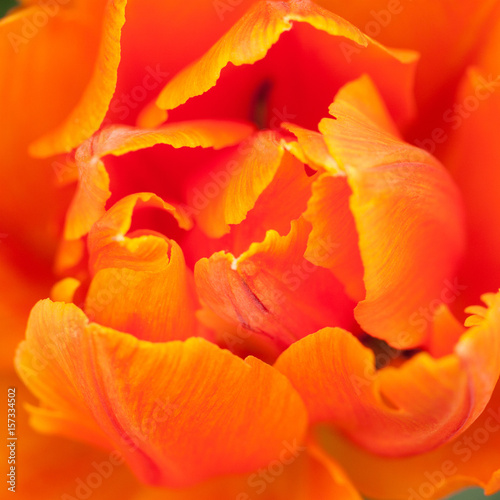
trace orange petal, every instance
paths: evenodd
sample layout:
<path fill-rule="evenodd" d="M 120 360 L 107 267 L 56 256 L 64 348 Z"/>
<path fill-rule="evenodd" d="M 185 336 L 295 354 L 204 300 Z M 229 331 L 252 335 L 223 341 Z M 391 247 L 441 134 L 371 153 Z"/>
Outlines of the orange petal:
<path fill-rule="evenodd" d="M 365 69 L 372 73 L 398 118 L 411 114 L 410 94 L 413 76 L 413 71 L 410 66 L 401 73 L 401 79 L 397 78 L 399 86 L 395 87 L 381 68 L 391 69 L 400 72 L 400 64 L 414 63 L 415 58 L 413 53 L 390 51 L 364 35 L 356 28 L 341 18 L 308 1 L 291 1 L 286 3 L 267 0 L 261 0 L 244 16 L 200 59 L 175 76 L 162 91 L 157 101 L 157 106 L 161 109 L 170 110 L 179 106 L 192 97 L 201 95 L 216 85 L 223 69 L 230 64 L 237 66 L 252 64 L 264 58 L 269 50 L 278 40 L 283 33 L 292 30 L 294 22 L 304 23 L 334 37 L 338 37 L 338 44 L 330 55 L 339 63 L 334 65 L 344 76 L 343 82 L 359 74 L 359 57 Z M 346 43 L 339 38 L 344 37 L 358 48 L 363 47 L 352 61 L 344 52 Z M 313 44 L 317 42 L 312 36 Z"/>
<path fill-rule="evenodd" d="M 120 38 L 122 26 L 125 22 L 125 12 L 126 0 L 114 0 L 113 2 L 105 3 L 104 20 L 98 53 L 96 57 L 92 75 L 76 106 L 62 125 L 33 144 L 31 150 L 35 156 L 44 157 L 50 156 L 58 153 L 70 151 L 87 139 L 99 128 L 105 116 L 116 86 L 117 71 L 120 60 Z M 97 7 L 104 2 L 93 2 Z"/>
<path fill-rule="evenodd" d="M 0 370 L 7 371 L 12 370 L 12 362 L 17 344 L 23 339 L 26 326 L 26 319 L 32 306 L 40 297 L 48 294 L 52 277 L 47 271 L 44 263 L 30 259 L 29 254 L 23 254 L 15 249 L 5 248 L 9 243 L 7 238 L 0 240 L 0 319 L 4 333 L 3 340 L 3 347 L 0 353 Z M 18 262 L 19 253 L 24 258 L 24 262 Z M 15 257 L 8 254 L 16 252 Z"/>
<path fill-rule="evenodd" d="M 190 182 L 188 203 L 185 208 L 187 212 L 193 215 L 202 231 L 211 238 L 220 238 L 224 236 L 222 248 L 231 248 L 234 253 L 244 252 L 253 241 L 262 241 L 268 229 L 274 229 L 281 234 L 288 234 L 291 220 L 298 218 L 304 212 L 310 193 L 310 186 L 313 180 L 306 172 L 302 163 L 298 161 L 286 152 L 284 139 L 279 133 L 272 131 L 261 131 L 241 143 L 238 148 L 226 157 L 219 159 L 215 165 Z M 274 208 L 269 210 L 270 203 Z"/>
<path fill-rule="evenodd" d="M 290 124 L 283 126 L 297 137 L 297 141 L 291 141 L 287 143 L 287 148 L 295 156 L 305 163 L 321 171 L 312 186 L 312 191 L 304 216 L 312 225 L 305 254 L 306 259 L 316 265 L 330 269 L 346 288 L 346 291 L 351 298 L 358 301 L 364 298 L 365 292 L 363 281 L 363 266 L 358 246 L 359 241 L 354 219 L 349 206 L 349 198 L 352 194 L 344 172 L 330 154 L 324 138 L 320 133 L 312 131 Z M 331 247 L 337 249 L 330 253 L 326 259 L 318 259 L 317 256 L 327 240 L 331 242 Z"/>
<path fill-rule="evenodd" d="M 330 269 L 344 285 L 349 295 L 356 300 L 361 300 L 365 295 L 363 280 L 363 266 L 358 246 L 358 237 L 353 216 L 349 208 L 349 199 L 352 193 L 344 176 L 332 176 L 324 173 L 314 184 L 312 194 L 304 218 L 312 224 L 313 228 L 310 235 L 305 256 L 312 263 Z M 331 253 L 328 259 L 317 259 L 318 252 L 326 239 L 332 240 L 333 237 L 336 247 L 336 251 Z"/>
<path fill-rule="evenodd" d="M 463 70 L 475 53 L 485 45 L 485 34 L 490 30 L 488 23 L 498 16 L 493 10 L 499 5 L 495 0 L 486 0 L 479 2 L 462 2 L 451 10 L 446 2 L 436 2 L 432 0 L 422 0 L 418 2 L 405 2 L 381 0 L 366 0 L 360 9 L 356 3 L 340 0 L 318 0 L 319 4 L 341 16 L 378 41 L 388 46 L 409 48 L 417 51 L 420 55 L 415 82 L 415 95 L 418 105 L 417 126 L 420 131 L 416 136 L 419 140 L 429 136 L 436 126 L 446 128 L 447 124 L 443 120 L 443 114 L 452 103 L 453 91 Z M 426 26 L 424 37 L 416 26 Z M 453 32 L 460 33 L 460 40 L 448 35 Z M 361 49 L 350 43 L 353 53 Z"/>
<path fill-rule="evenodd" d="M 446 305 L 441 304 L 437 307 L 433 316 L 432 327 L 432 332 L 429 338 L 429 342 L 427 348 L 428 351 L 433 357 L 438 358 L 452 353 L 458 341 L 465 331 L 465 327 L 461 324 Z"/>
<path fill-rule="evenodd" d="M 500 215 L 498 196 L 500 151 L 497 145 L 496 125 L 500 111 L 498 48 L 500 37 L 500 20 L 497 20 L 497 27 L 489 43 L 484 45 L 484 52 L 475 67 L 470 67 L 464 77 L 454 103 L 447 112 L 446 116 L 450 121 L 450 128 L 442 155 L 443 163 L 449 168 L 463 195 L 466 208 L 467 219 L 468 245 L 465 259 L 459 274 L 460 281 L 468 286 L 460 300 L 462 306 L 476 302 L 481 293 L 494 292 L 500 284 L 500 236 L 492 221 L 496 221 Z"/>
<path fill-rule="evenodd" d="M 125 236 L 131 227 L 134 208 L 155 207 L 171 214 L 182 229 L 191 229 L 192 222 L 187 215 L 176 207 L 165 202 L 157 196 L 151 193 L 138 193 L 124 198 L 112 206 L 94 225 L 89 233 L 88 239 L 89 255 L 89 265 L 93 274 L 104 268 L 116 266 L 140 270 L 147 270 L 156 269 L 161 262 L 168 259 L 168 251 L 165 239 L 158 234 L 154 237 L 157 241 L 155 246 L 150 244 L 151 239 L 147 236 L 135 238 Z"/>
<path fill-rule="evenodd" d="M 334 460 L 327 456 L 315 446 L 294 446 L 290 443 L 284 443 L 280 459 L 272 461 L 264 467 L 250 474 L 217 478 L 191 488 L 176 491 L 161 489 L 146 492 L 136 500 L 194 500 L 215 498 L 241 500 L 251 500 L 255 499 L 270 500 L 332 500 L 361 500 L 360 496 L 353 487 L 343 471 Z"/>
<path fill-rule="evenodd" d="M 158 116 L 151 117 L 150 122 L 142 121 L 147 117 L 141 108 L 144 104 L 155 99 L 162 87 L 174 75 L 211 46 L 245 11 L 252 4 L 254 0 L 239 0 L 238 5 L 231 5 L 221 0 L 210 2 L 206 0 L 192 0 L 188 3 L 182 0 L 170 0 L 166 3 L 155 0 L 128 1 L 126 13 L 127 21 L 122 31 L 121 44 L 122 55 L 118 72 L 117 88 L 106 117 L 111 123 L 124 123 L 148 127 L 161 123 L 166 119 L 164 111 Z M 201 116 L 215 116 L 197 114 L 198 119 Z"/>
<path fill-rule="evenodd" d="M 16 429 L 18 437 L 16 449 L 16 464 L 23 464 L 23 473 L 17 466 L 16 485 L 16 494 L 21 498 L 35 498 L 39 500 L 52 500 L 56 499 L 71 500 L 88 495 L 97 500 L 103 500 L 115 497 L 126 500 L 137 500 L 136 495 L 143 487 L 130 472 L 117 451 L 105 453 L 89 446 L 57 436 L 48 436 L 35 431 L 30 425 L 26 405 L 34 402 L 34 399 L 16 375 L 12 372 L 1 376 L 3 387 L 14 387 L 16 391 Z"/>
<path fill-rule="evenodd" d="M 244 220 L 247 214 L 255 205 L 257 199 L 273 179 L 282 161 L 284 150 L 279 134 L 271 131 L 257 133 L 241 143 L 236 151 L 225 161 L 221 163 L 219 169 L 213 170 L 207 175 L 196 181 L 196 186 L 191 190 L 191 197 L 188 201 L 189 207 L 196 217 L 198 224 L 207 235 L 213 238 L 219 238 L 230 231 L 229 224 L 239 224 Z"/>
<path fill-rule="evenodd" d="M 237 475 L 227 475 L 210 479 L 194 486 L 178 489 L 156 488 L 143 485 L 129 470 L 121 454 L 116 450 L 104 452 L 77 442 L 55 436 L 42 435 L 31 428 L 28 422 L 28 414 L 22 406 L 33 399 L 13 372 L 10 376 L 3 376 L 4 387 L 15 387 L 18 411 L 17 422 L 18 435 L 24 437 L 17 449 L 18 457 L 27 469 L 17 476 L 17 494 L 41 500 L 53 500 L 57 498 L 67 500 L 88 494 L 99 500 L 118 497 L 127 500 L 195 500 L 215 498 L 241 500 L 261 499 L 266 500 L 329 500 L 333 498 L 343 500 L 361 500 L 339 464 L 312 444 L 304 445 L 298 441 L 282 441 L 279 456 L 254 472 Z"/>
<path fill-rule="evenodd" d="M 216 475 L 241 473 L 253 471 L 279 457 L 284 441 L 301 443 L 307 424 L 307 416 L 302 402 L 287 380 L 271 367 L 254 358 L 244 361 L 202 339 L 192 338 L 184 342 L 150 343 L 88 321 L 84 314 L 73 305 L 47 301 L 38 302 L 31 314 L 26 339 L 19 348 L 16 364 L 23 380 L 42 402 L 43 408 L 33 410 L 32 423 L 51 432 L 62 426 L 62 431 L 80 439 L 96 440 L 100 435 L 101 444 L 119 450 L 137 475 L 145 482 L 174 487 L 187 486 Z M 50 361 L 37 370 L 34 363 L 45 353 L 51 353 Z"/>
<path fill-rule="evenodd" d="M 366 107 L 374 101 L 373 114 L 381 104 L 374 100 L 375 92 L 368 78 L 363 78 L 346 86 L 340 91 L 331 107 L 331 112 L 335 119 L 323 119 L 320 126 L 331 155 L 345 172 L 352 193 L 349 202 L 359 238 L 359 248 L 364 269 L 365 299 L 357 305 L 355 315 L 362 328 L 371 335 L 381 338 L 398 348 L 417 347 L 429 334 L 430 325 L 418 321 L 421 311 L 429 306 L 433 300 L 442 300 L 463 249 L 462 208 L 458 192 L 447 173 L 435 159 L 425 152 L 403 142 L 379 126 L 385 121 L 384 117 L 375 122 L 362 112 L 359 103 L 360 95 L 366 95 Z"/>
<path fill-rule="evenodd" d="M 143 233 L 135 238 L 125 236 L 130 227 L 133 211 L 138 206 L 156 206 L 173 214 L 186 228 L 190 223 L 171 206 L 152 194 L 141 193 L 126 197 L 111 207 L 89 232 L 89 259 L 93 277 L 85 301 L 85 312 L 92 321 L 132 334 L 138 338 L 153 341 L 182 340 L 196 334 L 197 328 L 195 313 L 198 306 L 191 272 L 186 267 L 182 251 L 177 243 L 162 236 Z"/>
<path fill-rule="evenodd" d="M 106 155 L 120 156 L 124 154 L 153 146 L 157 144 L 167 144 L 177 148 L 187 147 L 192 148 L 199 146 L 206 148 L 211 147 L 217 149 L 225 147 L 238 142 L 251 133 L 252 127 L 243 123 L 225 122 L 217 122 L 207 120 L 172 124 L 153 130 L 136 129 L 129 127 L 111 127 L 103 131 L 83 144 L 77 151 L 76 155 L 79 172 L 79 183 L 77 192 L 68 212 L 65 233 L 66 239 L 76 239 L 87 233 L 92 225 L 104 212 L 105 203 L 110 196 L 109 185 L 109 178 L 104 165 L 100 158 Z"/>
<path fill-rule="evenodd" d="M 272 229 L 283 236 L 289 233 L 292 220 L 299 219 L 306 210 L 308 201 L 311 196 L 311 187 L 317 177 L 316 173 L 309 169 L 300 161 L 286 151 L 271 183 L 265 188 L 256 201 L 253 207 L 246 215 L 245 219 L 240 224 L 231 226 L 231 232 L 223 240 L 233 253 L 238 254 L 243 253 L 254 242 L 264 240 L 267 231 Z M 323 246 L 317 251 L 321 254 L 325 246 L 329 246 L 331 252 L 333 243 L 329 240 L 322 242 Z M 321 257 L 317 260 L 322 262 Z"/>
<path fill-rule="evenodd" d="M 54 285 L 51 290 L 50 295 L 51 300 L 58 302 L 65 302 L 69 303 L 73 302 L 74 295 L 76 291 L 80 285 L 80 281 L 72 277 L 68 277 L 61 280 Z"/>
<path fill-rule="evenodd" d="M 497 383 L 500 372 L 500 295 L 483 297 L 489 307 L 481 318 L 462 337 L 456 346 L 454 354 L 433 360 L 427 353 L 420 353 L 397 368 L 390 367 L 376 371 L 374 354 L 349 333 L 339 329 L 324 329 L 297 342 L 281 355 L 275 366 L 290 378 L 306 403 L 312 422 L 331 422 L 343 429 L 351 439 L 372 452 L 383 455 L 400 456 L 425 452 L 445 443 L 466 430 L 484 410 Z"/>
<path fill-rule="evenodd" d="M 0 183 L 3 187 L 0 199 L 0 212 L 8 214 L 2 221 L 2 233 L 9 234 L 8 246 L 15 241 L 25 248 L 16 250 L 26 254 L 23 259 L 26 263 L 28 250 L 33 252 L 30 260 L 44 259 L 42 266 L 46 269 L 50 268 L 60 230 L 60 219 L 67 207 L 72 192 L 57 189 L 55 185 L 56 161 L 36 160 L 28 156 L 28 145 L 43 134 L 56 127 L 68 116 L 78 100 L 89 79 L 97 50 L 100 27 L 102 23 L 104 1 L 100 1 L 101 6 L 93 5 L 91 14 L 87 17 L 71 4 L 56 4 L 57 15 L 49 15 L 50 7 L 40 5 L 17 9 L 0 21 L 0 74 L 1 116 L 7 117 L 0 122 L 0 145 L 2 149 L 2 166 L 0 170 Z"/>
<path fill-rule="evenodd" d="M 281 236 L 273 230 L 268 231 L 264 242 L 252 244 L 249 249 L 236 259 L 232 254 L 221 252 L 214 254 L 208 259 L 202 259 L 195 265 L 195 278 L 198 294 L 203 304 L 223 319 L 236 326 L 240 339 L 253 335 L 262 336 L 271 340 L 279 351 L 296 340 L 314 331 L 320 325 L 352 324 L 352 304 L 343 292 L 342 287 L 330 272 L 307 261 L 303 257 L 310 228 L 309 224 L 300 219 L 293 222 L 289 235 Z M 326 241 L 321 254 L 325 259 L 332 250 Z"/>
<path fill-rule="evenodd" d="M 500 462 L 498 452 L 500 445 L 500 386 L 497 387 L 487 407 L 472 426 L 457 438 L 429 452 L 410 457 L 387 458 L 372 454 L 354 444 L 341 435 L 325 430 L 321 431 L 321 441 L 328 451 L 337 457 L 355 484 L 366 497 L 383 500 L 389 498 L 397 500 L 439 500 L 463 488 L 474 486 L 484 488 L 486 495 L 491 495 L 500 491 Z"/>

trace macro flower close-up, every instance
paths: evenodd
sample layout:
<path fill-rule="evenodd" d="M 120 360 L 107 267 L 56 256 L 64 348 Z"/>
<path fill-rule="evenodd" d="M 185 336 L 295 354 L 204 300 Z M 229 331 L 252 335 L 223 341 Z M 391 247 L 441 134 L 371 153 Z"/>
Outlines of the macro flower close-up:
<path fill-rule="evenodd" d="M 496 0 L 112 0 L 21 0 L 0 2 L 1 186 L 0 250 L 3 390 L 6 395 L 3 498 L 50 500 L 419 500 L 500 498 L 500 203 L 500 3 Z"/>

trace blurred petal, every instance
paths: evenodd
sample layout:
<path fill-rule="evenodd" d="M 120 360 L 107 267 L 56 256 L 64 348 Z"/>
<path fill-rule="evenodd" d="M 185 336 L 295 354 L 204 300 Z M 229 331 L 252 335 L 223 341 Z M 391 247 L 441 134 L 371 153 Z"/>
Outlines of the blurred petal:
<path fill-rule="evenodd" d="M 454 102 L 448 109 L 446 114 L 449 130 L 441 154 L 443 162 L 450 170 L 463 194 L 467 214 L 468 246 L 465 259 L 459 275 L 462 282 L 468 286 L 459 305 L 463 307 L 476 302 L 482 293 L 496 291 L 500 283 L 500 233 L 494 226 L 500 215 L 498 196 L 500 152 L 497 142 L 498 117 L 500 112 L 500 67 L 498 51 L 500 40 L 500 7 L 497 2 L 496 15 L 490 19 L 494 24 L 493 28 L 485 33 L 485 39 L 473 62 L 463 77 Z"/>
<path fill-rule="evenodd" d="M 72 192 L 56 188 L 57 161 L 42 161 L 31 158 L 28 154 L 28 145 L 43 134 L 56 127 L 68 116 L 78 100 L 90 78 L 98 47 L 105 2 L 100 1 L 100 6 L 92 2 L 92 14 L 88 16 L 72 5 L 43 6 L 39 5 L 18 9 L 8 16 L 0 20 L 0 106 L 0 142 L 2 149 L 2 167 L 0 171 L 0 183 L 3 187 L 0 199 L 0 211 L 4 214 L 1 231 L 10 235 L 7 244 L 18 252 L 24 247 L 23 253 L 32 252 L 31 260 L 40 260 L 47 269 L 51 266 L 62 218 Z M 55 16 L 51 8 L 58 9 Z"/>
<path fill-rule="evenodd" d="M 432 326 L 432 332 L 429 338 L 427 349 L 432 356 L 436 358 L 444 356 L 453 352 L 458 341 L 466 329 L 451 312 L 447 306 L 441 304 L 437 309 L 433 317 Z"/>
<path fill-rule="evenodd" d="M 45 157 L 64 152 L 70 151 L 87 139 L 99 128 L 106 114 L 110 102 L 115 90 L 118 66 L 120 61 L 120 41 L 121 29 L 125 21 L 125 12 L 126 0 L 114 0 L 110 2 L 93 2 L 100 8 L 105 4 L 104 19 L 98 54 L 95 61 L 92 75 L 78 103 L 62 125 L 52 132 L 33 144 L 31 151 L 36 156 Z"/>
<path fill-rule="evenodd" d="M 54 285 L 51 290 L 50 295 L 51 300 L 58 302 L 65 302 L 69 303 L 73 302 L 74 295 L 81 283 L 80 281 L 72 277 L 68 277 L 61 280 Z"/>
<path fill-rule="evenodd" d="M 46 301 L 38 302 L 32 312 L 28 326 L 27 339 L 19 348 L 16 365 L 24 381 L 42 402 L 43 408 L 33 410 L 32 423 L 52 433 L 59 429 L 80 439 L 96 441 L 107 447 L 115 447 L 122 453 L 136 474 L 145 482 L 158 485 L 187 486 L 216 475 L 250 472 L 279 457 L 284 441 L 301 443 L 307 424 L 307 416 L 302 402 L 287 380 L 271 367 L 254 358 L 244 361 L 204 340 L 193 338 L 184 342 L 150 343 L 88 321 L 76 306 Z M 53 358 L 41 370 L 34 367 L 34 361 L 47 351 L 47 346 Z"/>
<path fill-rule="evenodd" d="M 191 488 L 176 491 L 160 490 L 145 492 L 133 500 L 196 500 L 213 498 L 243 500 L 261 499 L 266 500 L 332 500 L 361 500 L 360 496 L 353 487 L 343 470 L 339 467 L 337 463 L 313 445 L 308 447 L 302 446 L 295 447 L 290 443 L 285 443 L 279 460 L 275 460 L 251 474 L 218 478 L 206 482 Z"/>
<path fill-rule="evenodd" d="M 410 457 L 389 458 L 373 454 L 355 445 L 344 437 L 325 429 L 321 433 L 321 441 L 328 451 L 337 457 L 363 495 L 373 499 L 418 500 L 425 498 L 431 500 L 438 500 L 468 486 L 480 486 L 488 496 L 500 491 L 500 462 L 498 451 L 500 444 L 500 386 L 497 387 L 487 407 L 470 428 L 457 438 L 429 452 Z"/>
<path fill-rule="evenodd" d="M 20 498 L 35 498 L 39 500 L 52 500 L 56 499 L 68 500 L 88 495 L 97 500 L 106 500 L 115 496 L 125 500 L 136 500 L 136 495 L 143 487 L 129 471 L 122 458 L 116 450 L 106 453 L 86 445 L 57 436 L 47 436 L 36 431 L 30 426 L 25 405 L 35 401 L 16 375 L 12 372 L 2 376 L 3 387 L 14 387 L 16 391 L 17 408 L 16 415 L 16 430 L 19 437 L 16 448 L 18 464 L 22 464 L 22 470 L 17 468 L 16 493 Z"/>
<path fill-rule="evenodd" d="M 452 103 L 453 92 L 469 60 L 485 42 L 484 38 L 490 29 L 488 25 L 495 16 L 494 9 L 499 7 L 497 0 L 484 0 L 479 2 L 467 0 L 458 4 L 452 0 L 421 0 L 417 2 L 410 2 L 379 0 L 366 0 L 361 4 L 339 0 L 318 0 L 319 4 L 335 12 L 378 41 L 388 46 L 401 47 L 416 50 L 420 55 L 416 73 L 415 86 L 415 95 L 418 106 L 417 122 L 413 124 L 411 138 L 429 137 L 438 120 L 442 121 L 443 114 Z M 421 26 L 425 26 L 425 37 L 422 33 Z M 459 39 L 453 35 L 460 32 Z"/>
<path fill-rule="evenodd" d="M 312 422 L 331 422 L 345 431 L 351 439 L 372 452 L 390 456 L 401 456 L 425 452 L 447 442 L 466 430 L 484 410 L 493 392 L 500 373 L 500 294 L 483 297 L 488 306 L 470 329 L 462 336 L 455 349 L 455 353 L 435 360 L 426 353 L 420 353 L 397 368 L 389 367 L 376 371 L 374 354 L 349 333 L 340 329 L 324 329 L 297 342 L 281 355 L 274 365 L 290 379 L 305 401 Z"/>
<path fill-rule="evenodd" d="M 11 258 L 8 251 L 4 247 L 9 244 L 4 239 L 0 244 L 0 319 L 3 331 L 2 348 L 0 355 L 0 371 L 12 371 L 12 362 L 16 347 L 24 336 L 27 316 L 34 303 L 42 296 L 46 296 L 50 289 L 51 275 L 44 270 L 44 264 L 30 259 L 30 254 L 20 254 L 23 258 L 20 263 L 17 258 Z M 39 267 L 43 268 L 40 273 Z"/>

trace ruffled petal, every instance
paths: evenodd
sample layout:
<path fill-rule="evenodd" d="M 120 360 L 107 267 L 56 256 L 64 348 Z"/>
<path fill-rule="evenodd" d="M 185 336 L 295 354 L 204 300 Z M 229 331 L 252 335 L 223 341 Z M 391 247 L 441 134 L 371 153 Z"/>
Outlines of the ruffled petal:
<path fill-rule="evenodd" d="M 272 130 L 255 134 L 240 144 L 236 151 L 225 161 L 220 163 L 218 169 L 212 170 L 196 182 L 192 189 L 188 204 L 202 230 L 209 236 L 213 238 L 219 238 L 230 231 L 229 223 L 235 225 L 240 223 L 245 219 L 247 214 L 255 205 L 258 198 L 273 179 L 282 161 L 284 150 L 280 136 Z"/>
<path fill-rule="evenodd" d="M 384 116 L 376 122 L 370 119 L 359 104 L 360 95 L 366 97 L 365 108 L 374 102 L 373 109 L 380 108 L 372 85 L 368 78 L 362 78 L 340 90 L 330 110 L 335 119 L 324 119 L 319 126 L 331 154 L 345 173 L 352 194 L 349 199 L 350 209 L 354 218 L 359 239 L 359 249 L 364 270 L 365 299 L 356 306 L 355 316 L 363 329 L 370 334 L 383 339 L 396 348 L 417 347 L 429 334 L 430 324 L 418 320 L 422 311 L 435 300 L 442 301 L 442 295 L 450 286 L 450 280 L 461 256 L 464 243 L 462 206 L 458 192 L 447 172 L 432 156 L 403 142 L 379 125 L 385 121 Z"/>
<path fill-rule="evenodd" d="M 213 44 L 233 23 L 237 21 L 253 2 L 253 0 L 239 0 L 237 5 L 232 5 L 223 0 L 192 0 L 188 2 L 181 0 L 170 0 L 166 3 L 155 0 L 128 1 L 126 12 L 127 20 L 123 28 L 121 39 L 121 60 L 119 65 L 117 86 L 105 120 L 110 123 L 122 123 L 144 127 L 150 127 L 165 120 L 165 112 L 160 112 L 159 116 L 148 117 L 144 110 L 143 106 L 156 98 L 161 89 L 173 75 L 197 58 Z"/>
<path fill-rule="evenodd" d="M 92 225 L 104 212 L 105 203 L 111 195 L 109 188 L 109 177 L 101 157 L 108 155 L 120 156 L 130 152 L 136 151 L 159 144 L 167 144 L 177 148 L 186 147 L 190 148 L 201 147 L 219 149 L 236 143 L 252 132 L 253 128 L 245 123 L 221 122 L 207 120 L 172 124 L 153 130 L 147 130 L 116 126 L 106 129 L 82 145 L 77 151 L 76 156 L 79 173 L 79 185 L 67 216 L 65 235 L 66 239 L 76 239 L 87 233 Z"/>
<path fill-rule="evenodd" d="M 186 228 L 192 222 L 153 194 L 141 193 L 126 197 L 111 207 L 89 232 L 89 261 L 93 277 L 86 296 L 84 311 L 92 321 L 132 334 L 138 338 L 152 341 L 183 340 L 198 333 L 195 311 L 199 307 L 194 288 L 192 272 L 187 269 L 182 251 L 177 243 L 158 234 L 149 234 L 145 230 L 135 237 L 126 235 L 130 227 L 134 208 L 157 207 L 170 213 Z"/>
<path fill-rule="evenodd" d="M 346 438 L 325 428 L 320 430 L 321 442 L 329 453 L 336 457 L 349 474 L 355 484 L 366 497 L 384 500 L 388 498 L 397 500 L 420 499 L 438 500 L 454 493 L 463 488 L 477 486 L 483 488 L 486 495 L 492 495 L 500 490 L 500 462 L 498 451 L 500 444 L 500 386 L 497 387 L 487 407 L 470 428 L 457 438 L 429 452 L 410 457 L 389 458 L 372 454 L 364 449 L 355 445 Z"/>
<path fill-rule="evenodd" d="M 386 49 L 341 18 L 308 1 L 279 2 L 271 0 L 261 0 L 254 5 L 204 56 L 174 77 L 161 92 L 155 104 L 161 109 L 168 110 L 176 108 L 193 97 L 201 95 L 216 85 L 223 69 L 230 64 L 237 66 L 253 64 L 263 59 L 283 33 L 292 30 L 294 22 L 307 24 L 318 31 L 336 37 L 337 44 L 332 50 L 328 49 L 337 72 L 343 76 L 343 83 L 360 74 L 360 66 L 373 74 L 398 119 L 407 118 L 412 112 L 411 91 L 415 58 L 413 53 Z M 362 50 L 357 51 L 357 55 L 353 59 L 345 53 L 346 39 Z M 387 76 L 386 70 L 394 75 L 394 71 L 401 74 L 396 88 Z M 307 40 L 314 45 L 319 42 L 314 35 L 310 35 Z"/>
<path fill-rule="evenodd" d="M 312 193 L 304 218 L 311 222 L 313 228 L 310 235 L 305 256 L 312 263 L 330 269 L 344 285 L 350 296 L 355 300 L 362 300 L 365 295 L 363 280 L 364 269 L 360 254 L 358 236 L 353 216 L 349 208 L 349 199 L 352 193 L 345 176 L 332 176 L 324 173 L 313 185 Z M 317 259 L 318 252 L 326 239 L 333 240 L 336 250 L 329 255 L 328 259 Z"/>
<path fill-rule="evenodd" d="M 279 457 L 284 441 L 301 443 L 307 424 L 307 415 L 302 402 L 286 378 L 269 366 L 254 358 L 244 361 L 202 339 L 192 338 L 184 342 L 150 343 L 88 321 L 82 311 L 72 304 L 53 303 L 48 300 L 37 303 L 30 317 L 26 341 L 21 344 L 15 361 L 22 379 L 41 401 L 43 406 L 32 410 L 32 423 L 48 433 L 57 431 L 119 450 L 136 474 L 147 483 L 174 487 L 188 486 L 217 475 L 251 472 Z M 34 363 L 48 351 L 51 356 L 50 363 L 37 370 Z"/>
<path fill-rule="evenodd" d="M 281 355 L 275 366 L 290 378 L 307 405 L 312 422 L 330 422 L 344 430 L 351 439 L 372 452 L 382 455 L 401 456 L 425 452 L 445 443 L 466 430 L 484 410 L 492 395 L 500 373 L 500 294 L 483 297 L 488 306 L 470 329 L 460 339 L 453 354 L 435 360 L 426 353 L 420 353 L 397 368 L 389 367 L 376 371 L 374 354 L 349 333 L 340 329 L 324 329 L 297 342 Z M 394 359 L 395 354 L 385 353 L 388 360 Z"/>
<path fill-rule="evenodd" d="M 329 271 L 312 264 L 303 258 L 310 227 L 308 223 L 300 219 L 292 222 L 291 230 L 287 235 L 281 236 L 273 230 L 268 231 L 264 242 L 252 244 L 249 249 L 236 259 L 231 253 L 220 252 L 197 262 L 195 269 L 195 278 L 198 294 L 202 303 L 217 315 L 237 329 L 235 341 L 254 336 L 261 336 L 270 340 L 279 352 L 298 339 L 313 332 L 319 326 L 352 324 L 352 303 L 345 294 L 341 285 Z M 332 250 L 326 241 L 317 258 L 326 258 Z"/>

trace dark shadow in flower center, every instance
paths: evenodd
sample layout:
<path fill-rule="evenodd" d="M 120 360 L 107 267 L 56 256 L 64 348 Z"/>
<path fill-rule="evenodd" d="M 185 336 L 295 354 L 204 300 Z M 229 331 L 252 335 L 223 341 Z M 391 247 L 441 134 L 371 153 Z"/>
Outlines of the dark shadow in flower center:
<path fill-rule="evenodd" d="M 255 91 L 252 99 L 250 113 L 250 120 L 256 125 L 259 130 L 265 129 L 269 120 L 268 116 L 269 102 L 270 95 L 273 85 L 272 81 L 269 79 L 265 79 Z"/>
<path fill-rule="evenodd" d="M 391 346 L 386 342 L 380 339 L 375 338 L 365 333 L 360 339 L 363 345 L 368 348 L 374 353 L 375 359 L 375 369 L 379 370 L 389 366 L 397 367 L 420 352 L 421 352 L 421 349 L 410 349 L 402 350 Z"/>

